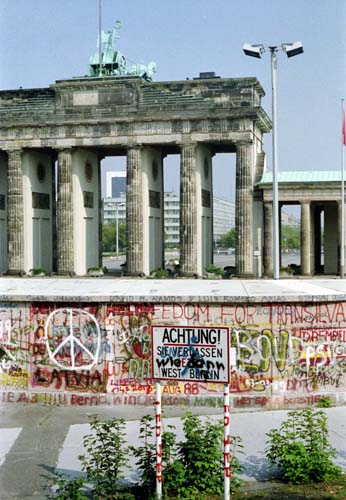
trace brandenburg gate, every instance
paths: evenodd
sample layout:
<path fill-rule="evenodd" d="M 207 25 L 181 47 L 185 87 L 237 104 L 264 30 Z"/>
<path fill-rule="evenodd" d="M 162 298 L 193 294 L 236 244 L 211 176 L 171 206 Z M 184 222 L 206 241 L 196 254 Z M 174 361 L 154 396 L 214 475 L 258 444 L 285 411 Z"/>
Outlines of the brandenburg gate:
<path fill-rule="evenodd" d="M 218 78 L 201 74 L 199 79 L 153 83 L 139 76 L 96 76 L 59 81 L 47 88 L 0 91 L 0 272 L 11 274 L 29 273 L 30 269 L 42 267 L 47 271 L 63 275 L 86 275 L 88 268 L 101 266 L 101 212 L 100 161 L 107 156 L 127 155 L 127 256 L 126 274 L 130 276 L 146 276 L 154 269 L 164 267 L 163 224 L 163 159 L 170 154 L 180 154 L 180 265 L 182 276 L 201 276 L 207 264 L 212 263 L 213 193 L 213 154 L 220 152 L 236 153 L 236 228 L 237 232 L 236 271 L 240 277 L 255 275 L 256 251 L 260 251 L 259 228 L 262 224 L 262 203 L 254 193 L 256 183 L 261 180 L 264 168 L 263 134 L 270 131 L 271 122 L 260 104 L 264 91 L 256 78 Z M 233 179 L 225 177 L 224 182 L 233 183 Z"/>

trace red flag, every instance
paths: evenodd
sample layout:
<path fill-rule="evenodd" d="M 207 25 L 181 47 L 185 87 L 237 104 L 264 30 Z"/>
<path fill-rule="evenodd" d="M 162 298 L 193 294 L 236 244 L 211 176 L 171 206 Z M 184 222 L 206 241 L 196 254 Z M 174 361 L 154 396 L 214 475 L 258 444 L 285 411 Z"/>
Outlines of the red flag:
<path fill-rule="evenodd" d="M 346 121 L 345 112 L 343 109 L 342 129 L 342 135 L 343 141 L 343 145 L 346 145 Z"/>

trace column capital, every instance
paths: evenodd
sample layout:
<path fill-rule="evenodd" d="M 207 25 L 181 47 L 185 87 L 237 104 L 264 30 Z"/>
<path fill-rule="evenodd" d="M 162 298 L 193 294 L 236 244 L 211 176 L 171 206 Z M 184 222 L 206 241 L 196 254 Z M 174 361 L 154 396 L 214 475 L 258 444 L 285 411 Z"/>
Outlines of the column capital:
<path fill-rule="evenodd" d="M 252 147 L 254 145 L 254 141 L 250 140 L 242 140 L 240 141 L 234 141 L 234 144 L 237 150 L 244 147 Z"/>
<path fill-rule="evenodd" d="M 72 147 L 55 147 L 54 149 L 58 154 L 65 153 L 72 153 L 73 149 Z"/>
<path fill-rule="evenodd" d="M 180 149 L 189 148 L 195 148 L 199 145 L 198 144 L 197 142 L 188 142 L 182 141 L 184 142 L 178 142 L 177 144 Z"/>
<path fill-rule="evenodd" d="M 9 158 L 12 157 L 21 156 L 23 153 L 23 149 L 21 148 L 15 148 L 17 149 L 3 150 L 7 154 Z"/>

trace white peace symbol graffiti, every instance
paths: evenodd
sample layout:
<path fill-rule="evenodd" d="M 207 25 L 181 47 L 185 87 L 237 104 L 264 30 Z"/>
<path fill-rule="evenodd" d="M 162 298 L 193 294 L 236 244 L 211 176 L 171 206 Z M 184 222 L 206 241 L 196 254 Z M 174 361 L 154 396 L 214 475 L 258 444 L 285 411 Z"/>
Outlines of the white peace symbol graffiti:
<path fill-rule="evenodd" d="M 50 359 L 54 364 L 66 370 L 84 370 L 92 368 L 97 362 L 100 349 L 101 337 L 99 325 L 95 317 L 86 311 L 80 309 L 68 308 L 63 308 L 53 311 L 48 317 L 45 324 L 45 338 L 47 351 Z M 96 339 L 92 338 L 92 343 L 82 342 L 82 335 L 81 328 L 88 328 L 88 337 L 92 335 L 96 332 Z M 54 326 L 54 316 L 66 315 L 64 325 Z M 86 356 L 90 362 L 85 364 L 78 361 L 78 358 Z M 57 357 L 66 358 L 65 363 L 60 363 Z M 54 339 L 52 332 L 57 332 Z M 82 325 L 77 324 L 78 319 Z"/>

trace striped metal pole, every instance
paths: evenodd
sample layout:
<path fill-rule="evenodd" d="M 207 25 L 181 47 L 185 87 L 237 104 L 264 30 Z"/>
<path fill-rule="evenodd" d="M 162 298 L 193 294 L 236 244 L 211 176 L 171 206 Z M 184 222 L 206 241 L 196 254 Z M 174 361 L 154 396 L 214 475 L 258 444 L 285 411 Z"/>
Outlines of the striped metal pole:
<path fill-rule="evenodd" d="M 225 384 L 224 387 L 224 500 L 230 500 L 230 446 L 231 442 L 230 435 L 230 403 L 229 388 L 229 384 Z"/>
<path fill-rule="evenodd" d="M 160 382 L 156 382 L 156 399 L 155 403 L 156 407 L 155 409 L 156 415 L 156 491 L 157 499 L 161 500 L 162 496 L 162 439 L 161 404 L 161 387 Z"/>

